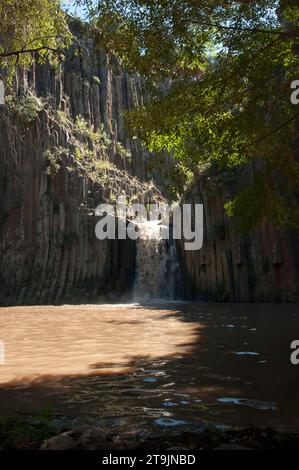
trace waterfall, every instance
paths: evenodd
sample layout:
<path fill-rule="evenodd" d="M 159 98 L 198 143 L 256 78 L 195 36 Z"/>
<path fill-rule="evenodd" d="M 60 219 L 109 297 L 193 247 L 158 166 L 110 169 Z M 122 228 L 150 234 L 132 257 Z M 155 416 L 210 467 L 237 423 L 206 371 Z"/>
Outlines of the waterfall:
<path fill-rule="evenodd" d="M 134 298 L 136 301 L 162 299 L 173 299 L 178 298 L 179 274 L 179 268 L 175 244 L 173 239 L 164 239 L 162 236 L 163 228 L 158 221 L 145 221 L 138 224 L 140 236 L 136 243 L 136 276 L 134 290 Z"/>

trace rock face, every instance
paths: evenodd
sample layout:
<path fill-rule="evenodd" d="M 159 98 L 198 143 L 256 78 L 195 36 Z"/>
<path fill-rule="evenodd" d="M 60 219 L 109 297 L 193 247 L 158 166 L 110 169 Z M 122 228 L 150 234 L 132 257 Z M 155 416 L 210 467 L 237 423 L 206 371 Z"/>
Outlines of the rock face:
<path fill-rule="evenodd" d="M 182 266 L 185 298 L 189 299 L 240 302 L 291 302 L 299 300 L 299 231 L 287 231 L 275 228 L 265 221 L 255 232 L 242 235 L 237 231 L 233 220 L 227 217 L 224 212 L 224 205 L 226 201 L 234 197 L 237 189 L 247 184 L 251 181 L 254 171 L 253 166 L 248 166 L 242 177 L 236 172 L 235 177 L 229 178 L 225 174 L 217 175 L 211 171 L 206 174 L 198 175 L 196 183 L 190 195 L 186 196 L 186 202 L 193 203 L 200 203 L 204 205 L 204 239 L 203 248 L 198 251 L 184 251 L 182 243 L 178 243 L 178 249 Z"/>
<path fill-rule="evenodd" d="M 132 77 L 120 70 L 116 61 L 109 62 L 105 53 L 101 50 L 96 52 L 88 41 L 83 40 L 78 33 L 81 44 L 82 54 L 76 57 L 70 52 L 64 63 L 57 68 L 34 64 L 30 70 L 20 70 L 16 80 L 16 94 L 21 99 L 0 107 L 0 136 L 1 140 L 0 157 L 0 305 L 43 304 L 54 304 L 65 302 L 113 301 L 130 292 L 134 278 L 135 245 L 131 240 L 98 240 L 95 235 L 96 220 L 93 209 L 100 203 L 113 201 L 121 192 L 133 200 L 148 202 L 159 192 L 152 185 L 144 182 L 146 176 L 144 166 L 146 155 L 138 143 L 129 139 L 124 129 L 122 111 L 128 109 L 142 99 L 138 77 Z M 84 129 L 85 123 L 103 134 L 108 143 L 103 151 L 96 149 L 92 137 Z M 85 119 L 76 124 L 74 120 L 79 115 Z"/>
<path fill-rule="evenodd" d="M 147 181 L 146 163 L 148 156 L 137 140 L 130 139 L 124 127 L 123 111 L 143 102 L 140 79 L 121 70 L 116 60 L 108 58 L 103 50 L 96 50 L 91 42 L 85 39 L 79 25 L 76 32 L 82 53 L 76 57 L 71 50 L 63 63 L 58 67 L 34 64 L 30 70 L 20 70 L 16 78 L 15 91 L 19 100 L 10 102 L 0 108 L 0 305 L 49 304 L 127 300 L 133 286 L 135 271 L 135 243 L 130 240 L 98 240 L 95 235 L 96 220 L 93 209 L 100 203 L 113 201 L 122 193 L 131 201 L 146 203 L 161 199 L 158 189 Z M 294 301 L 299 299 L 299 233 L 276 230 L 266 223 L 256 233 L 245 236 L 237 235 L 232 221 L 224 215 L 223 204 L 234 190 L 234 182 L 214 187 L 213 181 L 214 175 L 200 175 L 190 196 L 186 196 L 186 202 L 199 202 L 204 204 L 205 218 L 205 235 L 204 246 L 200 251 L 188 252 L 178 242 L 178 251 L 183 274 L 182 278 L 184 297 L 188 299 L 227 301 Z M 253 169 L 249 168 L 246 177 L 250 181 Z"/>
<path fill-rule="evenodd" d="M 95 427 L 83 427 L 68 431 L 53 437 L 45 441 L 41 446 L 41 450 L 70 450 L 83 448 L 86 449 L 92 449 L 103 448 L 109 441 L 109 434 L 106 434 L 102 429 Z"/>

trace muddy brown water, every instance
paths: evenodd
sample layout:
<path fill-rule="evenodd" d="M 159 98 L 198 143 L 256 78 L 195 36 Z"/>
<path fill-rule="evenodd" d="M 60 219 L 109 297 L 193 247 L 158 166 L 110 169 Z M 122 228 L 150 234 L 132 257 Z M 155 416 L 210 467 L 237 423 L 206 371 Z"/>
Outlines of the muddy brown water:
<path fill-rule="evenodd" d="M 234 426 L 270 426 L 282 430 L 299 430 L 299 366 L 292 366 L 290 360 L 290 343 L 299 337 L 299 305 L 285 304 L 229 304 L 155 303 L 143 305 L 84 305 L 53 307 L 45 306 L 0 308 L 0 340 L 5 346 L 5 363 L 0 366 L 0 416 L 12 410 L 26 415 L 50 407 L 54 417 L 66 420 L 70 426 L 88 421 L 120 432 L 137 433 L 142 429 L 153 433 L 166 432 L 197 431 L 213 427 L 224 429 Z"/>

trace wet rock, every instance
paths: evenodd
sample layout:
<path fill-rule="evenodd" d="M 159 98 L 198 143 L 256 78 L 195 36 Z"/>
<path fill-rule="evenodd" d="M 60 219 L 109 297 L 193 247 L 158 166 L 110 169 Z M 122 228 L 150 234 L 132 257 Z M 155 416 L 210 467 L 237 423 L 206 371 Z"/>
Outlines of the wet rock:
<path fill-rule="evenodd" d="M 53 437 L 45 441 L 41 446 L 41 450 L 59 450 L 82 449 L 95 449 L 104 448 L 108 441 L 112 441 L 110 434 L 97 427 L 81 426 L 68 431 Z"/>
<path fill-rule="evenodd" d="M 77 442 L 77 446 L 80 447 L 87 449 L 96 449 L 104 443 L 106 443 L 110 440 L 108 435 L 101 429 L 100 428 L 92 427 L 92 428 L 85 430 L 81 435 Z"/>
<path fill-rule="evenodd" d="M 55 436 L 45 441 L 44 442 L 41 447 L 41 450 L 70 450 L 75 448 L 76 446 L 76 440 L 72 437 L 68 431 L 57 436 Z"/>

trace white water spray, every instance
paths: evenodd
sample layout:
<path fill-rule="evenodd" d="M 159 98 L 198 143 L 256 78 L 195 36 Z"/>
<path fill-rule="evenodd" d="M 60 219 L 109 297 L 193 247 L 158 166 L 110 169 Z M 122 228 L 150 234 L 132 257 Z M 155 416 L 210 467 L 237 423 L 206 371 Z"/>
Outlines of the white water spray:
<path fill-rule="evenodd" d="M 136 242 L 136 278 L 134 290 L 134 300 L 139 301 L 161 299 L 167 299 L 169 300 L 177 298 L 176 292 L 178 284 L 179 269 L 175 244 L 172 239 L 164 239 L 162 235 L 165 227 L 157 220 L 139 222 L 138 226 L 140 237 Z"/>

